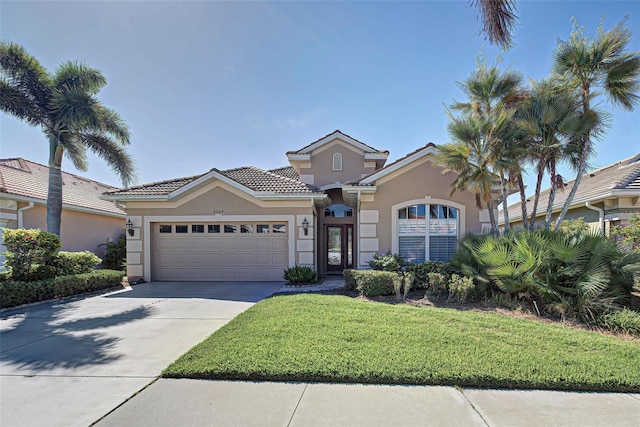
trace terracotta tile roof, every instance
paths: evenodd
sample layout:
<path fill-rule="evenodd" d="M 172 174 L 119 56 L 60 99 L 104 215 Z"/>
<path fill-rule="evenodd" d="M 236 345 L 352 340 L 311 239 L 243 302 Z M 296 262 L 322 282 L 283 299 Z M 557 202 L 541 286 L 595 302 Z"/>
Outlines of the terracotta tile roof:
<path fill-rule="evenodd" d="M 295 178 L 291 178 L 284 175 L 292 173 L 288 167 L 280 168 L 270 171 L 263 170 L 252 166 L 243 167 L 226 170 L 211 169 L 214 171 L 252 190 L 260 192 L 272 192 L 276 194 L 310 194 L 318 192 L 317 188 L 298 181 L 297 176 L 294 170 Z M 145 196 L 160 196 L 167 195 L 207 174 L 205 174 L 151 183 L 109 192 L 108 195 Z M 273 172 L 277 171 L 281 173 Z"/>
<path fill-rule="evenodd" d="M 583 203 L 587 201 L 594 201 L 600 196 L 614 190 L 637 190 L 640 195 L 640 153 L 628 158 L 587 173 L 583 177 L 573 200 L 574 203 Z M 557 191 L 554 201 L 554 210 L 562 208 L 571 190 L 574 180 L 567 182 L 563 191 Z M 550 189 L 546 189 L 540 193 L 537 212 L 538 216 L 545 214 L 547 206 Z M 510 220 L 522 218 L 520 203 L 516 202 L 508 208 Z M 529 216 L 530 216 L 534 198 L 530 197 L 527 204 Z M 504 221 L 502 212 L 499 217 Z"/>
<path fill-rule="evenodd" d="M 390 152 L 386 150 L 378 150 L 344 133 L 339 130 L 336 130 L 316 140 L 297 150 L 293 151 L 289 151 L 285 154 L 292 154 L 299 153 L 309 147 L 327 137 L 336 133 L 338 133 L 342 135 L 352 139 L 360 144 L 365 145 L 370 151 L 368 152 L 375 153 L 387 154 Z"/>
<path fill-rule="evenodd" d="M 22 158 L 13 158 L 11 159 L 0 159 L 0 192 L 12 195 L 41 200 L 45 204 L 48 192 L 48 167 Z M 63 187 L 63 204 L 65 204 L 107 212 L 113 214 L 120 214 L 124 215 L 124 211 L 116 207 L 113 202 L 99 199 L 104 192 L 116 190 L 118 188 L 62 171 Z"/>
<path fill-rule="evenodd" d="M 429 148 L 433 148 L 433 147 L 437 148 L 437 145 L 432 142 L 430 142 L 424 146 L 417 149 L 398 159 L 393 162 L 388 164 L 372 173 L 360 179 L 360 180 L 347 183 L 347 185 L 374 185 L 372 184 L 361 184 L 361 181 L 364 180 L 370 176 L 381 172 L 392 167 L 397 164 L 414 155 L 420 152 Z"/>
<path fill-rule="evenodd" d="M 285 177 L 290 179 L 299 180 L 299 176 L 298 174 L 292 166 L 284 166 L 286 167 L 282 167 L 268 170 L 268 172 L 271 172 Z"/>

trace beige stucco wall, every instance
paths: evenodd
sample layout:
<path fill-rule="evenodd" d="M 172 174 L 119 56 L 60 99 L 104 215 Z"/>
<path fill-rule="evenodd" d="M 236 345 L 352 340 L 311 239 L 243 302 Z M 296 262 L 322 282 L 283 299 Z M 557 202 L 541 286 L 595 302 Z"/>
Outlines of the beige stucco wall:
<path fill-rule="evenodd" d="M 214 181 L 174 201 L 146 202 L 127 202 L 127 215 L 134 225 L 134 236 L 127 236 L 127 274 L 130 280 L 140 278 L 150 281 L 151 261 L 151 253 L 145 254 L 153 246 L 151 241 L 150 224 L 158 221 L 167 222 L 200 222 L 207 223 L 236 221 L 240 216 L 246 221 L 266 220 L 270 217 L 289 218 L 290 222 L 289 232 L 293 232 L 290 242 L 289 251 L 294 255 L 292 264 L 315 266 L 314 223 L 315 209 L 311 200 L 275 201 L 263 201 L 254 198 L 250 195 L 221 181 Z M 305 218 L 309 224 L 307 236 L 303 232 L 302 223 Z"/>
<path fill-rule="evenodd" d="M 375 167 L 365 167 L 364 153 L 352 146 L 338 139 L 324 145 L 317 150 L 311 153 L 311 167 L 299 170 L 301 175 L 313 175 L 314 179 L 313 185 L 320 187 L 338 182 L 343 183 L 361 179 L 363 175 L 367 175 L 375 171 Z M 338 171 L 332 170 L 333 166 L 333 156 L 336 152 L 342 154 L 342 170 Z M 376 162 L 368 162 L 373 166 Z"/>
<path fill-rule="evenodd" d="M 582 217 L 592 230 L 596 230 L 600 227 L 599 220 L 599 213 L 593 210 L 583 207 L 568 209 L 565 219 L 577 219 Z M 538 215 L 536 219 L 536 227 L 542 227 L 544 224 L 544 218 L 546 214 L 546 206 L 538 208 Z M 522 220 L 520 219 L 517 221 L 510 221 L 511 227 L 517 228 L 522 226 Z M 552 213 L 552 221 L 556 220 L 560 212 L 560 211 Z M 604 207 L 603 203 L 596 203 L 592 205 L 600 208 Z"/>
<path fill-rule="evenodd" d="M 373 252 L 385 252 L 393 249 L 393 217 L 392 206 L 414 200 L 419 200 L 423 203 L 431 203 L 432 198 L 455 202 L 465 207 L 464 225 L 464 232 L 477 232 L 481 231 L 480 212 L 475 205 L 475 196 L 469 192 L 460 192 L 450 196 L 451 184 L 455 178 L 454 173 L 442 174 L 442 168 L 434 165 L 426 156 L 401 169 L 377 181 L 377 189 L 373 197 L 369 195 L 362 195 L 360 221 L 359 240 L 361 253 L 360 265 L 365 265 Z"/>
<path fill-rule="evenodd" d="M 61 220 L 61 238 L 63 245 L 62 250 L 69 251 L 79 251 L 88 250 L 95 253 L 100 256 L 104 253 L 104 249 L 98 245 L 107 243 L 108 239 L 117 240 L 121 234 L 124 234 L 124 229 L 125 219 L 82 212 L 67 209 L 63 209 Z M 31 209 L 23 211 L 24 228 L 38 228 L 46 230 L 46 207 L 42 205 L 36 205 Z"/>

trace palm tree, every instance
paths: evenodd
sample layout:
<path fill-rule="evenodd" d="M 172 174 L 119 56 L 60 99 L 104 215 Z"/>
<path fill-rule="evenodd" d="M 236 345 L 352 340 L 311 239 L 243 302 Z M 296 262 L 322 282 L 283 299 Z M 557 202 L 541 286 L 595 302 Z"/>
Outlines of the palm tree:
<path fill-rule="evenodd" d="M 482 30 L 487 36 L 491 44 L 495 44 L 499 45 L 504 49 L 509 49 L 512 45 L 512 32 L 517 20 L 516 9 L 514 0 L 472 0 L 471 5 L 480 8 L 480 13 L 482 24 Z"/>
<path fill-rule="evenodd" d="M 116 112 L 105 107 L 96 97 L 100 89 L 106 85 L 106 80 L 100 71 L 81 63 L 69 61 L 60 65 L 53 74 L 49 72 L 18 44 L 0 41 L 0 109 L 34 126 L 41 127 L 49 143 L 49 182 L 47 202 L 47 231 L 60 235 L 62 207 L 62 183 L 61 166 L 64 153 L 78 170 L 87 171 L 87 149 L 105 160 L 118 175 L 125 186 L 131 184 L 135 178 L 134 162 L 123 147 L 130 143 L 130 133 L 126 124 Z"/>
<path fill-rule="evenodd" d="M 529 158 L 534 164 L 537 175 L 536 186 L 531 216 L 527 228 L 534 230 L 542 181 L 545 171 L 549 173 L 550 179 L 550 193 L 547 206 L 544 225 L 547 229 L 551 221 L 552 209 L 557 189 L 564 188 L 563 178 L 557 171 L 558 164 L 565 161 L 575 165 L 575 151 L 576 141 L 588 131 L 592 129 L 595 124 L 580 113 L 579 99 L 575 92 L 564 87 L 551 80 L 544 80 L 534 84 L 527 98 L 522 104 L 518 112 L 518 119 L 529 148 Z"/>
<path fill-rule="evenodd" d="M 640 99 L 638 92 L 640 88 L 640 52 L 627 52 L 627 45 L 631 38 L 631 33 L 623 20 L 612 29 L 606 32 L 601 24 L 596 38 L 592 39 L 584 34 L 584 30 L 574 19 L 574 27 L 567 42 L 561 40 L 554 54 L 554 72 L 566 79 L 569 84 L 580 92 L 582 115 L 591 116 L 588 120 L 597 121 L 590 102 L 599 94 L 593 90 L 599 87 L 614 106 L 620 106 L 627 110 L 632 110 Z M 593 129 L 581 137 L 579 143 L 580 154 L 575 181 L 556 222 L 555 229 L 560 226 L 573 199 L 586 170 L 589 157 L 593 154 L 592 137 L 597 138 L 602 130 L 601 126 Z"/>
<path fill-rule="evenodd" d="M 522 78 L 520 74 L 510 70 L 500 71 L 497 66 L 487 66 L 486 61 L 480 56 L 476 69 L 468 79 L 459 84 L 469 98 L 469 102 L 454 102 L 451 108 L 462 112 L 464 118 L 458 119 L 449 114 L 451 120 L 449 131 L 456 144 L 466 144 L 470 146 L 469 153 L 472 153 L 470 164 L 483 168 L 487 167 L 489 172 L 495 175 L 493 185 L 500 182 L 505 218 L 505 228 L 509 229 L 509 220 L 507 208 L 508 184 L 518 180 L 514 178 L 520 174 L 520 183 L 522 171 L 515 156 L 518 149 L 517 142 L 519 131 L 513 120 L 517 105 L 522 96 L 520 85 Z M 493 200 L 488 200 L 489 195 L 484 188 L 481 198 L 487 208 L 493 205 Z M 448 170 L 452 164 L 443 157 L 443 164 Z M 492 224 L 493 233 L 497 233 L 497 224 Z M 489 174 L 480 173 L 484 180 Z M 490 210 L 490 216 L 494 213 Z"/>

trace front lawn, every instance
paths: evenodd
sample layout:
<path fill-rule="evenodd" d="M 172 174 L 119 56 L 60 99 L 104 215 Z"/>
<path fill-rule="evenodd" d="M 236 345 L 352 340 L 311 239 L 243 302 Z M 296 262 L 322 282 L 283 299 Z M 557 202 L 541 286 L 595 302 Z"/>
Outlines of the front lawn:
<path fill-rule="evenodd" d="M 495 314 L 430 307 L 418 307 L 370 302 L 342 296 L 299 294 L 269 298 L 255 305 L 174 362 L 163 373 L 164 377 L 185 378 L 379 383 L 392 384 L 419 384 L 578 390 L 640 391 L 640 343 L 592 332 Z"/>

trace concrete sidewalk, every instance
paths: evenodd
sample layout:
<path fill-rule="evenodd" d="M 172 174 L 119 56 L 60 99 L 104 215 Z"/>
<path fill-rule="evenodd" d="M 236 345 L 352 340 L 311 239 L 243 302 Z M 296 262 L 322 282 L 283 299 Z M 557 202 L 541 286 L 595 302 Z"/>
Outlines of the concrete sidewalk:
<path fill-rule="evenodd" d="M 329 426 L 537 426 L 640 426 L 640 394 L 588 393 L 545 391 L 458 389 L 452 387 L 342 384 L 215 381 L 174 379 L 160 379 L 100 421 L 98 427 L 143 426 Z"/>

